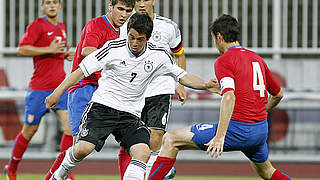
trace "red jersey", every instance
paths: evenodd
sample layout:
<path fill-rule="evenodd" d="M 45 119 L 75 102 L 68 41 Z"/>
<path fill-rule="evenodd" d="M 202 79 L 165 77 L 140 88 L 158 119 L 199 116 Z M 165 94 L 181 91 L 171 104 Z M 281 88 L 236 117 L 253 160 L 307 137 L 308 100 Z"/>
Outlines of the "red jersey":
<path fill-rule="evenodd" d="M 233 120 L 251 123 L 261 121 L 267 118 L 266 105 L 268 101 L 268 92 L 273 95 L 277 95 L 280 91 L 280 86 L 274 79 L 271 73 L 263 59 L 255 53 L 253 52 L 238 46 L 239 47 L 232 47 L 218 58 L 214 64 L 215 73 L 221 87 L 221 94 L 234 89 L 235 99 L 235 104 L 232 116 Z"/>
<path fill-rule="evenodd" d="M 34 72 L 29 84 L 28 88 L 34 90 L 40 90 L 44 91 L 51 90 L 55 89 L 64 79 L 66 74 L 64 70 L 64 53 L 60 53 L 58 54 L 48 54 L 37 56 L 33 56 L 33 60 Z M 18 47 L 28 45 L 39 47 L 48 47 L 55 37 L 60 41 L 66 41 L 66 28 L 64 24 L 59 22 L 58 25 L 54 25 L 49 22 L 46 17 L 42 17 L 37 19 L 28 26 L 26 31 L 18 45 Z"/>
<path fill-rule="evenodd" d="M 81 35 L 80 40 L 78 44 L 73 62 L 73 65 L 72 72 L 79 68 L 79 64 L 81 63 L 84 58 L 81 54 L 83 48 L 86 47 L 92 47 L 101 48 L 107 41 L 112 40 L 118 38 L 120 34 L 120 30 L 113 27 L 113 26 L 108 19 L 107 16 L 103 15 L 103 16 L 95 18 L 89 21 L 84 28 Z M 85 85 L 88 84 L 98 85 L 98 80 L 101 76 L 101 71 L 94 73 L 87 77 L 83 79 L 69 89 L 69 93 L 80 87 Z"/>

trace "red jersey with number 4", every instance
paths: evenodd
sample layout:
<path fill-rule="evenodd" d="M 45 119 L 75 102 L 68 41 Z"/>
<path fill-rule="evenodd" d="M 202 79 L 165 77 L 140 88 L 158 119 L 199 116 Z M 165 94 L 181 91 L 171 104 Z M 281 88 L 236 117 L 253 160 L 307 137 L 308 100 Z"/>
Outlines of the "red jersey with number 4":
<path fill-rule="evenodd" d="M 46 54 L 38 56 L 33 56 L 33 60 L 34 72 L 29 84 L 28 88 L 34 90 L 40 90 L 44 91 L 51 90 L 55 89 L 64 79 L 66 74 L 64 70 L 64 56 L 63 52 L 58 54 Z M 26 31 L 18 45 L 19 47 L 23 46 L 28 45 L 39 47 L 48 47 L 55 37 L 59 41 L 66 41 L 66 28 L 64 24 L 59 22 L 58 25 L 54 25 L 49 22 L 45 17 L 42 17 L 37 19 L 28 26 Z"/>
<path fill-rule="evenodd" d="M 79 64 L 81 63 L 84 58 L 81 54 L 83 48 L 88 47 L 95 47 L 99 49 L 100 48 L 109 40 L 113 40 L 119 37 L 120 33 L 119 29 L 114 28 L 113 26 L 105 15 L 103 15 L 103 16 L 95 18 L 89 21 L 84 28 L 81 35 L 80 40 L 77 47 L 76 53 L 74 58 L 72 72 L 79 68 Z M 90 76 L 83 79 L 78 83 L 73 86 L 69 89 L 69 93 L 73 92 L 76 89 L 82 86 L 89 84 L 98 85 L 98 81 L 101 76 L 101 71 L 91 74 Z"/>
<path fill-rule="evenodd" d="M 255 53 L 244 48 L 240 47 L 241 48 L 232 48 L 230 49 L 219 57 L 214 64 L 215 73 L 221 87 L 221 94 L 234 89 L 235 99 L 235 107 L 232 116 L 233 120 L 252 123 L 264 120 L 267 118 L 266 105 L 268 101 L 268 92 L 273 95 L 277 95 L 280 91 L 280 86 L 275 80 L 263 59 Z"/>

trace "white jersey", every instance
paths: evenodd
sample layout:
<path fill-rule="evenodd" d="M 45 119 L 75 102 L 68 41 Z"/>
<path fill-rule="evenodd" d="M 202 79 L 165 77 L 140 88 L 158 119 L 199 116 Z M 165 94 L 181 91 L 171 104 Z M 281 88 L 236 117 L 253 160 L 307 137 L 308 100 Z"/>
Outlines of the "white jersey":
<path fill-rule="evenodd" d="M 137 57 L 130 52 L 127 40 L 121 38 L 115 40 L 109 41 L 100 49 L 97 50 L 86 57 L 79 65 L 85 76 L 86 77 L 93 73 L 102 69 L 101 76 L 98 82 L 99 84 L 98 88 L 94 93 L 91 101 L 99 103 L 118 110 L 128 112 L 139 117 L 141 116 L 141 112 L 145 102 L 144 98 L 145 98 L 144 94 L 148 85 L 155 78 L 159 76 L 166 75 L 172 77 L 177 81 L 187 73 L 175 64 L 170 54 L 165 49 L 157 47 L 148 42 L 146 51 L 141 56 Z"/>
<path fill-rule="evenodd" d="M 159 47 L 163 47 L 169 52 L 171 52 L 171 50 L 176 48 L 181 45 L 182 41 L 181 38 L 181 34 L 178 25 L 170 19 L 154 14 L 153 26 L 153 30 L 152 35 L 149 40 L 152 44 L 154 44 Z M 162 94 L 175 94 L 176 84 L 176 83 L 172 77 L 168 76 L 161 76 L 152 81 L 152 82 L 148 87 L 146 93 L 146 97 L 150 97 Z M 120 37 L 127 38 L 127 21 L 120 29 Z"/>

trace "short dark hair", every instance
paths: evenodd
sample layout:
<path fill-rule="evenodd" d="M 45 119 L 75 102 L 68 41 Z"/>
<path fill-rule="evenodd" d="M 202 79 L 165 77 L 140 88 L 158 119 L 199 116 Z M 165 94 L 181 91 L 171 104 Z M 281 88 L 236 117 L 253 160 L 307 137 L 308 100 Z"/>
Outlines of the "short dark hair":
<path fill-rule="evenodd" d="M 229 43 L 231 42 L 240 41 L 240 25 L 237 20 L 237 19 L 230 15 L 224 14 L 219 17 L 211 24 L 209 28 L 210 32 L 217 36 L 219 32 L 223 37 L 225 41 Z"/>
<path fill-rule="evenodd" d="M 41 4 L 43 5 L 45 1 L 46 0 L 42 0 Z M 59 3 L 61 3 L 61 0 L 59 0 Z"/>
<path fill-rule="evenodd" d="M 151 36 L 153 28 L 153 22 L 150 16 L 146 14 L 134 13 L 130 18 L 127 27 L 127 33 L 132 28 L 136 30 L 139 34 L 146 34 L 146 37 L 149 39 Z"/>
<path fill-rule="evenodd" d="M 113 7 L 114 6 L 119 2 L 123 2 L 122 3 L 129 7 L 133 7 L 132 8 L 134 7 L 137 0 L 110 0 L 110 1 Z"/>

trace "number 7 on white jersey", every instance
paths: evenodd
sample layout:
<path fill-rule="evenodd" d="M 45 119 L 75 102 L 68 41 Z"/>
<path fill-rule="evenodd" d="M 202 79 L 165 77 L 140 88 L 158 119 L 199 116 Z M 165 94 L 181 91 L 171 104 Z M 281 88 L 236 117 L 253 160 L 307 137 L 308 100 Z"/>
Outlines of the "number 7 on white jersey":
<path fill-rule="evenodd" d="M 253 89 L 255 90 L 259 90 L 260 92 L 260 97 L 264 97 L 265 86 L 263 77 L 262 72 L 260 66 L 261 65 L 257 62 L 252 62 L 253 70 Z M 259 83 L 258 85 L 258 81 L 259 79 Z"/>

